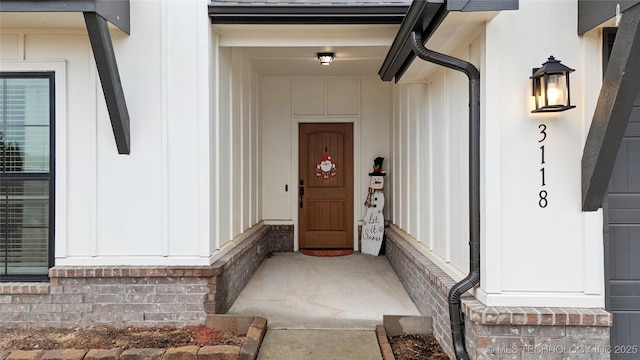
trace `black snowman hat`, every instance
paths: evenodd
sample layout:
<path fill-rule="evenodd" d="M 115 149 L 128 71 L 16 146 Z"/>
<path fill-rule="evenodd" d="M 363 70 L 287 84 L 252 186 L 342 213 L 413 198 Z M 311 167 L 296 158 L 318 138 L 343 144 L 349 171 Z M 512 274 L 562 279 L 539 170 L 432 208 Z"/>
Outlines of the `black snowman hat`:
<path fill-rule="evenodd" d="M 382 171 L 382 165 L 384 158 L 382 157 L 378 157 L 374 159 L 373 172 L 369 173 L 369 176 L 386 176 L 386 171 Z"/>

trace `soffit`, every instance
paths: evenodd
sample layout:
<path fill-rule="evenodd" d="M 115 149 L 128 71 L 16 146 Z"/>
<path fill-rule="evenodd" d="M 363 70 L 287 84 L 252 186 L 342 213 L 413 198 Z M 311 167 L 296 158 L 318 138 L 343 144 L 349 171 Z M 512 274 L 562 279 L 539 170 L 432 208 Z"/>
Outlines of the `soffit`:
<path fill-rule="evenodd" d="M 461 47 L 465 46 L 482 34 L 484 30 L 486 23 L 495 17 L 499 12 L 495 11 L 488 12 L 449 12 L 443 21 L 426 43 L 426 47 L 431 50 L 446 54 L 452 54 L 457 52 Z M 438 65 L 421 61 L 414 61 L 407 69 L 398 83 L 424 82 L 434 71 L 443 69 Z"/>
<path fill-rule="evenodd" d="M 228 25 L 213 25 L 214 29 L 219 35 L 219 42 L 222 47 L 234 48 L 234 51 L 240 51 L 253 62 L 262 76 L 375 76 L 400 25 Z M 335 52 L 335 60 L 331 66 L 320 66 L 317 57 L 318 52 Z"/>
<path fill-rule="evenodd" d="M 86 33 L 86 26 L 82 12 L 0 12 L 0 28 L 5 29 L 35 29 L 33 30 L 43 29 L 52 30 L 50 29 L 71 30 Z M 109 23 L 109 28 L 113 35 L 126 35 L 126 33 L 114 25 Z"/>
<path fill-rule="evenodd" d="M 71 27 L 77 27 L 79 22 L 76 16 L 71 16 L 67 13 L 95 13 L 128 34 L 130 30 L 130 0 L 67 0 L 63 1 L 59 0 L 0 0 L 0 13 L 4 13 L 2 27 L 14 27 L 23 28 L 33 26 L 38 27 L 42 27 L 44 22 L 56 27 L 60 26 Z M 33 16 L 33 14 L 40 15 L 41 19 Z M 15 22 L 22 19 L 22 23 Z"/>

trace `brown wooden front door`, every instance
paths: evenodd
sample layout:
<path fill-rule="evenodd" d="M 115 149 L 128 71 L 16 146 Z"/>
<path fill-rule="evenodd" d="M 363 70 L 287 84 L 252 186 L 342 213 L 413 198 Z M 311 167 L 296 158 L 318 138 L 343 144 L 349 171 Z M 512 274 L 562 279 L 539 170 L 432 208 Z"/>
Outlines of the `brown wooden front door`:
<path fill-rule="evenodd" d="M 299 125 L 299 245 L 301 249 L 317 248 L 336 249 L 353 247 L 353 123 L 305 123 Z"/>

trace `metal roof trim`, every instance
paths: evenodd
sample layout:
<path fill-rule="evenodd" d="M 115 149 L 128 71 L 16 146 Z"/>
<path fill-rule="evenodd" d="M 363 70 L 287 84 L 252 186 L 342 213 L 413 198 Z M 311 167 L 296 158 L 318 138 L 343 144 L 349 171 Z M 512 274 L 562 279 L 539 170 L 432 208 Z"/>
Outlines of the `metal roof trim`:
<path fill-rule="evenodd" d="M 379 74 L 383 81 L 390 81 L 394 79 L 397 83 L 401 77 L 416 57 L 410 42 L 410 36 L 413 31 L 419 31 L 422 35 L 424 42 L 428 40 L 446 16 L 448 12 L 444 2 L 434 3 L 423 0 L 422 1 L 416 0 L 412 4 L 400 28 L 380 69 Z"/>
<path fill-rule="evenodd" d="M 101 16 L 127 34 L 130 34 L 130 0 L 69 0 L 65 1 L 53 0 L 0 0 L 0 12 L 93 12 Z"/>
<path fill-rule="evenodd" d="M 394 79 L 397 83 L 416 57 L 410 45 L 410 36 L 413 31 L 420 32 L 425 43 L 432 36 L 450 11 L 462 11 L 466 12 L 485 11 L 518 10 L 519 6 L 519 0 L 414 0 L 411 5 L 394 41 L 385 59 L 379 72 L 381 79 L 385 81 L 390 81 Z"/>
<path fill-rule="evenodd" d="M 409 6 L 403 5 L 356 5 L 282 5 L 278 4 L 272 5 L 220 5 L 210 4 L 208 12 L 212 23 L 217 24 L 400 24 L 404 18 Z"/>

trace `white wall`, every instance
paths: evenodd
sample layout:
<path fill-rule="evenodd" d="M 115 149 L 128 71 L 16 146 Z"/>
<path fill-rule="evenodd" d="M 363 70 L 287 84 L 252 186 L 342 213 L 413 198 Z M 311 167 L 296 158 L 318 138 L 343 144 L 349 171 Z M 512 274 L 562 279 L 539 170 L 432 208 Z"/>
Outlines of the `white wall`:
<path fill-rule="evenodd" d="M 364 203 L 370 180 L 368 174 L 372 170 L 374 158 L 378 156 L 389 158 L 389 144 L 388 123 L 390 115 L 390 85 L 372 77 L 353 78 L 348 77 L 266 77 L 262 80 L 261 121 L 262 164 L 263 168 L 262 182 L 263 215 L 266 222 L 277 224 L 297 224 L 298 197 L 297 193 L 298 163 L 298 124 L 304 122 L 352 122 L 354 126 L 354 214 L 356 227 L 364 215 Z M 354 235 L 354 247 L 357 248 L 358 238 Z M 384 161 L 383 168 L 387 169 L 388 160 Z M 290 191 L 284 191 L 287 184 Z M 353 232 L 357 236 L 357 227 Z M 297 249 L 297 233 L 295 239 Z"/>
<path fill-rule="evenodd" d="M 258 117 L 258 103 L 259 78 L 248 58 L 238 49 L 218 46 L 219 36 L 214 33 L 213 74 L 212 78 L 213 96 L 212 110 L 213 134 L 211 159 L 212 179 L 212 191 L 211 204 L 214 209 L 211 220 L 211 226 L 213 233 L 211 244 L 212 249 L 225 250 L 235 245 L 234 239 L 239 240 L 245 232 L 262 220 L 260 187 L 258 182 L 261 176 L 259 152 L 260 144 Z"/>
<path fill-rule="evenodd" d="M 597 30 L 579 38 L 576 31 L 577 1 L 542 1 L 522 0 L 518 11 L 504 11 L 487 24 L 478 37 L 460 45 L 452 55 L 472 62 L 480 69 L 482 76 L 481 98 L 482 120 L 481 180 L 482 280 L 476 296 L 489 306 L 603 306 L 602 214 L 581 212 L 581 155 L 600 87 L 601 65 L 600 35 Z M 466 77 L 450 70 L 432 71 L 424 84 L 395 85 L 391 176 L 393 183 L 392 220 L 426 254 L 459 281 L 468 270 L 468 195 L 467 184 L 468 88 Z M 572 101 L 578 108 L 561 113 L 531 114 L 533 102 L 529 77 L 533 67 L 539 67 L 552 54 L 577 71 L 571 75 Z M 539 205 L 541 189 L 547 192 L 548 205 L 543 208 Z M 546 125 L 547 139 L 541 144 L 540 125 Z M 541 163 L 541 145 L 545 145 L 545 164 Z M 545 186 L 541 184 L 541 167 L 545 169 Z"/>
<path fill-rule="evenodd" d="M 56 191 L 56 265 L 162 265 L 207 265 L 224 251 L 223 245 L 260 221 L 258 185 L 257 79 L 249 62 L 239 53 L 218 47 L 207 14 L 207 0 L 169 1 L 131 0 L 131 36 L 114 31 L 113 42 L 131 121 L 131 155 L 118 155 L 86 29 L 36 28 L 12 29 L 2 28 L 2 50 L 0 60 L 18 62 L 27 70 L 33 61 L 66 65 L 65 87 L 59 97 L 66 100 L 66 115 L 56 118 L 58 149 L 56 154 L 57 178 Z"/>
<path fill-rule="evenodd" d="M 487 25 L 487 58 L 495 61 L 487 61 L 487 94 L 500 94 L 487 104 L 485 127 L 487 150 L 485 158 L 494 158 L 495 168 L 485 167 L 486 204 L 490 219 L 499 218 L 501 224 L 486 231 L 485 259 L 487 278 L 483 285 L 487 303 L 496 305 L 518 303 L 573 306 L 603 306 L 602 215 L 582 213 L 581 208 L 581 158 L 585 140 L 600 86 L 601 68 L 600 36 L 596 31 L 581 37 L 577 37 L 577 1 L 521 1 L 519 11 L 502 13 Z M 554 114 L 530 114 L 534 100 L 530 94 L 530 80 L 531 68 L 540 66 L 551 54 L 576 71 L 571 75 L 572 94 L 576 109 Z M 534 28 L 538 39 L 550 39 L 554 41 L 536 41 L 536 46 L 524 46 L 521 34 Z M 548 205 L 544 208 L 539 206 L 541 190 L 547 191 Z M 541 143 L 540 125 L 546 126 L 547 139 Z M 545 145 L 545 163 L 541 164 L 541 145 Z M 541 186 L 541 169 L 545 167 L 545 186 Z M 493 147 L 497 139 L 500 144 L 499 148 Z M 497 189 L 494 179 L 502 186 Z"/>
<path fill-rule="evenodd" d="M 394 225 L 405 232 L 408 238 L 416 241 L 419 248 L 453 277 L 461 279 L 468 270 L 468 236 L 468 80 L 463 74 L 443 68 L 431 73 L 428 83 L 402 84 L 394 86 L 394 114 L 392 122 L 392 138 L 393 148 L 390 173 L 390 179 L 393 184 L 392 209 L 391 219 Z M 479 59 L 482 49 L 477 38 L 473 44 L 468 44 L 454 56 L 468 60 L 471 52 Z"/>

